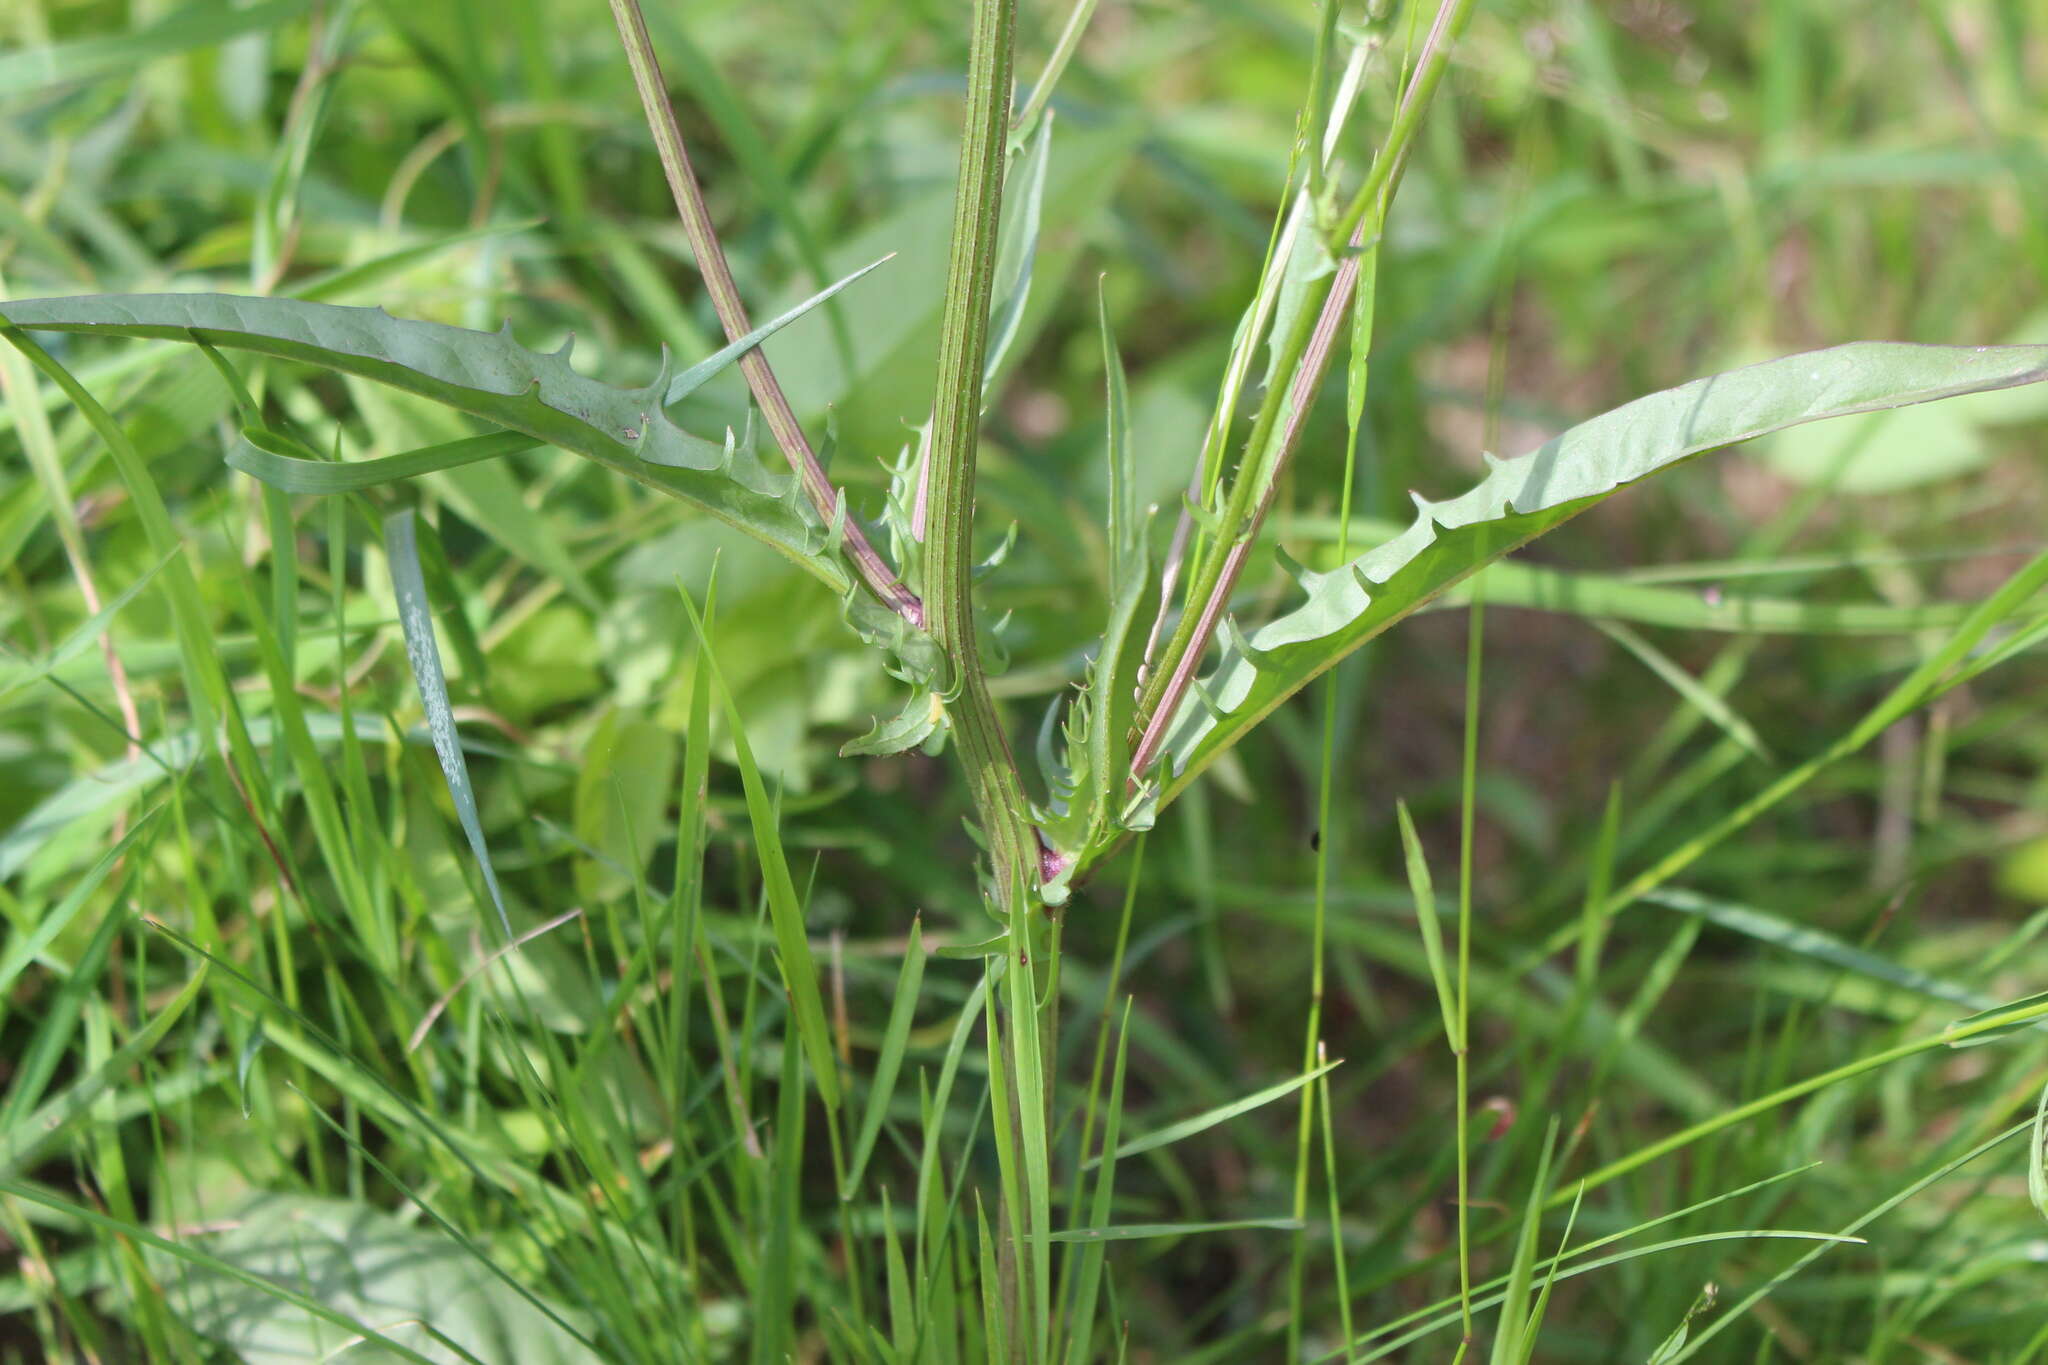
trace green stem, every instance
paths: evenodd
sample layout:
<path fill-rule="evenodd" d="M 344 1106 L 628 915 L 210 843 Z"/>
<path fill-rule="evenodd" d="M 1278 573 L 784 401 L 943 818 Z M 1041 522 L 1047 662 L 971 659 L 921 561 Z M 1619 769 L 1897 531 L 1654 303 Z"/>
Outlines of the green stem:
<path fill-rule="evenodd" d="M 1005 731 L 990 695 L 978 648 L 972 599 L 973 522 L 978 434 L 982 409 L 982 381 L 1000 222 L 1015 26 L 1015 0 L 977 0 L 971 41 L 967 115 L 955 210 L 927 475 L 929 517 L 924 582 L 927 629 L 945 652 L 951 667 L 948 713 L 993 866 L 995 898 L 1004 907 L 1039 882 L 1039 842 Z"/>

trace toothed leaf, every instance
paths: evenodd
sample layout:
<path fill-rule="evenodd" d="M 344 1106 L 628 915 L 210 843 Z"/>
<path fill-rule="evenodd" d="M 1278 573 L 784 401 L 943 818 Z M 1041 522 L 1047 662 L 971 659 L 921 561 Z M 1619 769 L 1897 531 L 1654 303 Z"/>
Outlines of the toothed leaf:
<path fill-rule="evenodd" d="M 844 757 L 863 755 L 892 755 L 925 746 L 936 736 L 943 737 L 945 713 L 941 698 L 936 693 L 922 692 L 911 696 L 899 714 L 886 722 L 879 721 L 864 735 L 843 745 L 839 752 Z"/>
<path fill-rule="evenodd" d="M 1419 499 L 1416 520 L 1402 533 L 1331 572 L 1301 576 L 1309 600 L 1249 636 L 1258 663 L 1240 648 L 1225 648 L 1221 664 L 1183 700 L 1169 733 L 1161 781 L 1168 799 L 1278 705 L 1355 648 L 1470 574 L 1617 491 L 1698 454 L 1797 424 L 2034 383 L 2048 377 L 2048 346 L 1956 347 L 1868 341 L 1797 355 L 1712 376 L 1644 397 L 1574 427 L 1525 457 L 1498 462 L 1481 482 L 1459 498 L 1433 503 Z"/>
<path fill-rule="evenodd" d="M 766 542 L 842 592 L 852 581 L 837 558 L 826 553 L 827 530 L 794 490 L 794 479 L 765 468 L 744 444 L 710 441 L 685 431 L 663 414 L 656 390 L 620 390 L 579 374 L 568 364 L 567 350 L 548 356 L 523 348 L 505 331 L 490 333 L 392 317 L 379 309 L 342 307 L 299 300 L 206 294 L 154 294 L 32 299 L 0 304 L 0 320 L 25 329 L 197 342 L 302 362 L 393 386 L 587 457 L 701 508 Z"/>

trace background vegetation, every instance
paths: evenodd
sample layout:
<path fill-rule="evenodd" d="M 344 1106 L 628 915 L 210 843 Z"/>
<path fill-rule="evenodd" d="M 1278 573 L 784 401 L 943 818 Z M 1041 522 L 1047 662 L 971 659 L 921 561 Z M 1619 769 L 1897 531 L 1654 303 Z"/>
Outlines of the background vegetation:
<path fill-rule="evenodd" d="M 0 1246 L 0 1359 L 569 1359 L 976 1359 L 976 1218 L 997 1206 L 971 948 L 986 937 L 960 791 L 942 760 L 833 756 L 896 703 L 824 588 L 753 543 L 570 455 L 543 449 L 377 491 L 376 511 L 412 504 L 495 886 L 486 884 L 430 747 L 369 502 L 284 497 L 227 468 L 233 397 L 191 347 L 44 337 L 133 440 L 203 596 L 208 638 L 180 640 L 151 517 L 84 416 L 15 353 L 0 357 Z M 1454 1074 L 1394 812 L 1405 801 L 1449 915 L 1470 894 L 1473 1280 L 1508 1273 L 1525 1223 L 1552 1249 L 1638 1229 L 1549 1295 L 1536 1360 L 2038 1360 L 2048 1349 L 2039 1264 L 2048 1253 L 2023 1136 L 1954 1164 L 2029 1118 L 2048 1069 L 2035 1031 L 1975 1049 L 1914 1045 L 1956 1018 L 2040 988 L 2048 858 L 2038 660 L 2022 655 L 1896 722 L 1647 901 L 1584 921 L 1581 907 L 1843 736 L 2041 541 L 2048 401 L 2031 389 L 1786 432 L 1628 492 L 1488 577 L 1483 635 L 1456 600 L 1374 642 L 1200 782 L 1066 908 L 1058 1226 L 1099 1229 L 1102 1308 L 1073 1358 L 1209 1360 L 1451 1357 L 1460 1348 Z M 1354 543 L 1576 419 L 1712 369 L 1841 340 L 2048 341 L 2048 30 L 2025 0 L 1872 0 L 1858 6 L 1487 1 L 1467 29 L 1388 231 L 1356 480 Z M 300 295 L 514 334 L 620 386 L 719 344 L 607 14 L 587 0 L 172 4 L 21 0 L 0 10 L 0 275 L 6 297 L 201 288 Z M 981 523 L 1017 546 L 982 585 L 1010 661 L 997 686 L 1021 747 L 1080 664 L 1076 624 L 1106 613 L 1100 295 L 1126 364 L 1143 497 L 1174 507 L 1282 191 L 1315 36 L 1309 6 L 1103 1 L 1061 86 L 1033 290 L 983 446 Z M 931 394 L 968 35 L 961 5 L 774 2 L 654 7 L 648 17 L 741 288 L 763 317 L 891 250 L 897 258 L 768 347 L 813 436 L 836 431 L 832 472 L 871 507 Z M 355 459 L 466 435 L 429 405 L 279 364 L 266 401 Z M 802 899 L 849 1102 L 830 1133 L 799 1074 L 763 893 L 783 865 Z M 1274 538 L 1303 563 L 1334 563 L 1346 422 L 1335 382 L 1288 479 Z M 1076 1159 L 1105 1121 L 1085 1084 L 1120 1067 L 1124 1139 L 1218 1119 L 1119 1161 L 1113 1209 L 1088 1207 Z M 1317 896 L 1328 919 L 1327 1078 L 1252 1107 L 1237 1103 L 1300 1077 Z M 193 723 L 207 667 L 247 721 L 248 754 Z M 728 372 L 689 401 L 701 429 L 744 420 L 745 387 Z M 1023 6 L 1019 69 L 1042 67 L 1066 10 Z M 1398 88 L 1390 64 L 1368 71 L 1357 138 L 1378 138 Z M 744 748 L 708 684 L 712 660 L 743 717 Z M 717 596 L 702 649 L 677 583 L 699 601 Z M 1247 615 L 1288 590 L 1266 559 Z M 1304 1166 L 1296 1141 L 1304 1094 L 1320 1144 Z M 1625 1163 L 1574 1211 L 1573 1180 Z M 1516 1338 L 1479 1313 L 1475 1350 Z M 499 894 L 522 949 L 497 952 Z"/>

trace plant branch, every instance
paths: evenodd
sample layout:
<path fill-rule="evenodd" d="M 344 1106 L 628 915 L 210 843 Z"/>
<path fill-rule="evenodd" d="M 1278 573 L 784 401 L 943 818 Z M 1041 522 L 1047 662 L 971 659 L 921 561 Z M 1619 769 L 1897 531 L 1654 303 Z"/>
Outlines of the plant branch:
<path fill-rule="evenodd" d="M 736 342 L 753 328 L 715 231 L 674 113 L 638 0 L 611 0 L 611 7 L 675 205 L 727 339 Z M 738 363 L 775 439 L 800 480 L 810 503 L 827 525 L 843 521 L 845 549 L 860 577 L 877 599 L 917 626 L 925 625 L 924 609 L 917 596 L 903 583 L 843 507 L 843 496 L 832 484 L 795 415 L 765 355 L 757 347 L 743 355 Z"/>
<path fill-rule="evenodd" d="M 1040 881 L 1038 839 L 1006 734 L 995 710 L 979 654 L 971 593 L 973 562 L 972 530 L 983 373 L 997 253 L 1011 93 L 1016 0 L 977 0 L 971 40 L 967 117 L 960 164 L 927 469 L 928 532 L 925 565 L 928 629 L 944 650 L 953 670 L 948 710 L 993 865 L 997 898 L 1003 906 Z"/>
<path fill-rule="evenodd" d="M 1142 777 L 1163 746 L 1169 726 L 1194 677 L 1277 494 L 1280 478 L 1300 441 L 1313 400 L 1325 376 L 1356 287 L 1365 224 L 1361 223 L 1351 239 L 1352 253 L 1340 264 L 1288 390 L 1280 432 L 1262 478 L 1264 492 L 1225 555 L 1191 585 L 1189 601 L 1202 601 L 1201 611 L 1186 618 L 1166 656 L 1173 665 L 1163 672 L 1149 711 L 1140 711 L 1143 729 L 1132 756 L 1132 782 Z M 1249 468 L 1240 476 L 1249 489 Z"/>
<path fill-rule="evenodd" d="M 1356 282 L 1360 250 L 1376 249 L 1378 235 L 1420 123 L 1439 86 L 1453 47 L 1475 0 L 1442 0 L 1380 152 L 1337 228 L 1350 250 L 1330 285 L 1311 328 L 1305 309 L 1290 335 L 1280 339 L 1287 384 L 1269 389 L 1246 446 L 1246 456 L 1234 477 L 1219 534 L 1210 553 L 1198 557 L 1185 600 L 1193 610 L 1184 612 L 1155 671 L 1147 680 L 1138 706 L 1130 781 L 1134 787 L 1157 758 L 1180 705 L 1194 680 L 1277 489 L 1278 479 L 1298 442 L 1310 407 L 1323 378 Z"/>

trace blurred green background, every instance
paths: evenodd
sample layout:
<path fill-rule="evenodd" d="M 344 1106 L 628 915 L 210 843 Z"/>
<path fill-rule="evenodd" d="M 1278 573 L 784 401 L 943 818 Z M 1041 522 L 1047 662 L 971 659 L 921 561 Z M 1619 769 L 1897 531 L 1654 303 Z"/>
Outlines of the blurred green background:
<path fill-rule="evenodd" d="M 658 1149 L 676 1094 L 589 1036 L 658 1002 L 617 998 L 636 885 L 669 888 L 694 644 L 676 587 L 720 583 L 713 645 L 770 775 L 857 1076 L 872 1062 L 911 918 L 945 941 L 983 938 L 961 792 L 942 758 L 836 758 L 895 698 L 825 591 L 760 548 L 569 455 L 544 450 L 379 492 L 378 506 L 418 505 L 439 536 L 429 565 L 487 837 L 521 931 L 584 910 L 520 959 L 533 1014 L 508 1024 L 462 993 L 424 1052 L 396 1035 L 482 966 L 484 900 L 421 726 L 381 557 L 316 500 L 297 500 L 290 577 L 260 487 L 222 466 L 233 409 L 205 360 L 183 347 L 47 343 L 125 424 L 169 503 L 251 725 L 269 723 L 280 658 L 350 799 L 347 859 L 316 838 L 296 758 L 270 746 L 253 795 L 185 778 L 194 750 L 168 612 L 153 588 L 123 606 L 109 635 L 128 679 L 118 688 L 96 641 L 50 672 L 35 663 L 157 562 L 102 445 L 67 402 L 18 363 L 0 371 L 0 956 L 25 955 L 0 1013 L 0 1130 L 103 1065 L 192 972 L 189 954 L 141 925 L 147 915 L 214 949 L 342 1040 L 335 1049 L 529 1174 L 507 1195 L 272 1035 L 220 980 L 54 1144 L 6 1147 L 6 1174 L 160 1231 L 294 1198 L 306 1220 L 383 1217 L 419 1188 L 537 1292 L 591 1314 L 689 1315 L 675 1358 L 745 1353 L 745 1257 L 692 1246 L 686 1283 L 656 1275 L 612 1305 L 599 1253 L 532 1255 L 511 1233 L 530 1206 L 580 1198 L 584 1138 L 555 1131 L 483 1037 L 615 1116 L 596 1144 Z M 1520 1206 L 1552 1114 L 1592 1162 L 2042 985 L 2048 844 L 2038 663 L 2022 659 L 1909 719 L 1692 871 L 1686 887 L 1752 917 L 1635 907 L 1611 924 L 1592 1009 L 1564 1011 L 1572 963 L 1507 972 L 1577 913 L 1607 792 L 1620 782 L 1623 864 L 1675 846 L 1846 728 L 1938 635 L 1834 628 L 1826 607 L 1976 601 L 2041 540 L 2048 397 L 2026 390 L 1794 431 L 1693 465 L 1615 500 L 1530 551 L 1591 595 L 1550 611 L 1497 603 L 1487 614 L 1478 773 L 1475 1195 L 1488 1216 Z M 2048 342 L 2048 14 L 2026 0 L 1483 2 L 1429 122 L 1388 232 L 1355 511 L 1385 521 L 1609 405 L 1747 360 L 1858 338 Z M 514 334 L 620 386 L 718 344 L 605 8 L 594 0 L 193 3 L 14 0 L 0 9 L 0 280 L 8 297 L 155 289 L 293 293 Z M 1351 1289 L 1360 1330 L 1451 1292 L 1450 1081 L 1391 816 L 1404 798 L 1453 886 L 1467 614 L 1446 609 L 1399 627 L 1336 673 L 1334 811 L 1316 827 L 1321 699 L 1294 703 L 1174 809 L 1147 840 L 1123 980 L 1135 997 L 1125 1131 L 1147 1131 L 1298 1070 L 1315 843 L 1331 848 L 1333 1105 Z M 1315 31 L 1307 4 L 1103 0 L 1059 95 L 1035 286 L 983 444 L 981 532 L 1018 544 L 983 587 L 1010 661 L 998 687 L 1024 750 L 1105 611 L 1099 289 L 1128 365 L 1144 495 L 1173 512 L 1281 193 Z M 967 7 L 922 0 L 653 4 L 649 23 L 743 292 L 762 317 L 890 250 L 897 258 L 767 348 L 796 404 L 867 515 L 929 402 L 965 64 Z M 1889 1214 L 1726 1327 L 1702 1359 L 2017 1361 L 2042 1358 L 2044 1231 L 2014 1144 Z M 1948 1155 L 2027 1114 L 2048 1064 L 2032 1034 L 1992 1049 L 1921 1054 L 1765 1115 L 1612 1186 L 1578 1215 L 1589 1238 L 1817 1159 L 1826 1164 L 1658 1235 L 1768 1226 L 1836 1231 Z M 259 1359 L 272 1310 L 208 1316 L 177 1288 L 194 1271 L 78 1218 L 0 1197 L 0 1359 Z M 1280 1359 L 1291 1237 L 1243 1230 L 1131 1242 L 1109 1256 L 1133 1360 Z M 707 972 L 731 998 L 715 1032 L 701 982 L 678 1094 L 757 1048 L 744 1082 L 773 1114 L 782 996 L 764 970 L 740 788 L 723 734 L 713 763 Z M 1735 1239 L 1680 1247 L 1560 1283 L 1538 1360 L 1647 1360 L 1710 1282 L 1732 1301 L 1810 1248 Z M 1119 1221 L 1228 1220 L 1285 1212 L 1295 1163 L 1290 1100 L 1128 1164 Z M 425 403 L 277 366 L 268 400 L 352 458 L 465 434 Z M 1817 607 L 1789 632 L 1750 635 L 1636 622 L 1648 650 L 1726 700 L 1704 708 L 1595 623 L 1618 588 L 1654 584 L 1693 604 L 1746 593 Z M 1342 383 L 1332 383 L 1284 492 L 1276 541 L 1304 563 L 1329 558 L 1343 461 Z M 1067 911 L 1071 1073 L 1085 1077 L 1130 854 Z M 849 1359 L 827 1319 L 845 1291 L 830 1171 L 802 1171 L 805 1284 L 790 1350 Z M 719 1219 L 678 1153 L 618 1217 L 644 1230 Z M 933 959 L 909 1066 L 937 1070 L 974 964 Z M 1362 164 L 1394 107 L 1395 65 L 1372 66 L 1345 156 Z M 399 963 L 377 964 L 337 905 L 358 893 L 401 929 Z M 692 430 L 745 422 L 745 387 L 728 372 L 684 406 Z M 1020 71 L 1038 70 L 1066 13 L 1033 0 L 1020 13 Z M 1326 1247 L 1310 1257 L 1309 1344 L 1338 1345 Z M 877 1175 L 903 1198 L 916 1149 L 883 1140 Z M 56 467 L 32 475 L 24 425 L 47 421 Z M 93 876 L 114 838 L 146 825 L 147 849 Z M 1249 612 L 1292 591 L 1267 557 Z M 1822 929 L 1857 956 L 1816 955 L 1790 927 Z M 1450 1359 L 1455 1329 L 1396 1358 Z"/>

